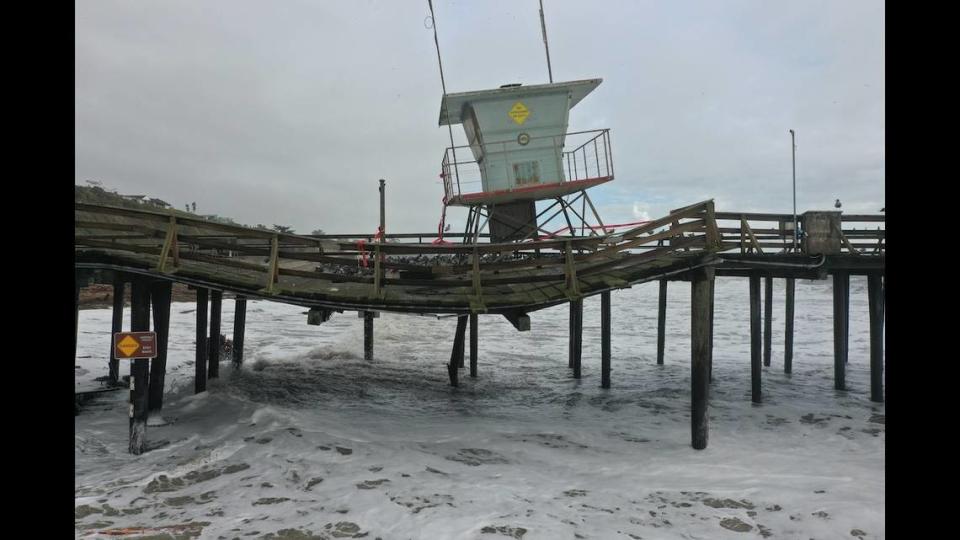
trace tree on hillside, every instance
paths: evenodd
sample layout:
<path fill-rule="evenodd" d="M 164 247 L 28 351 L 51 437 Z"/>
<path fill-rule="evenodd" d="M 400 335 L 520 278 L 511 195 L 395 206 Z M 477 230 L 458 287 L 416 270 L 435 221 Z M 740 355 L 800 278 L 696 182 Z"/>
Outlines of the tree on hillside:
<path fill-rule="evenodd" d="M 327 234 L 321 229 L 316 229 L 311 232 L 312 235 L 322 235 Z"/>
<path fill-rule="evenodd" d="M 292 227 L 283 225 L 279 225 L 275 224 L 273 226 L 273 230 L 282 233 L 294 234 Z"/>

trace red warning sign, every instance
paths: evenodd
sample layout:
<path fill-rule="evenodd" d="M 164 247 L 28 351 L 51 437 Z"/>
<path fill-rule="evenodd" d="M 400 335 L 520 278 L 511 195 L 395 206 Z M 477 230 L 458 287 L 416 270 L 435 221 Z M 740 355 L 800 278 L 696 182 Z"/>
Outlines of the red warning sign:
<path fill-rule="evenodd" d="M 117 359 L 154 358 L 157 356 L 156 345 L 156 336 L 155 332 L 120 332 L 114 334 L 114 354 Z"/>

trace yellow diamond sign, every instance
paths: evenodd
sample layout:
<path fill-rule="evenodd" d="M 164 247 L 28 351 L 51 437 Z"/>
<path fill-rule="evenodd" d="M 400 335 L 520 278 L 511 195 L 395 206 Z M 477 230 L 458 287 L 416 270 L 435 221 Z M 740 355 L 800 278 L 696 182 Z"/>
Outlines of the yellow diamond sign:
<path fill-rule="evenodd" d="M 139 342 L 131 336 L 127 334 L 116 346 L 127 356 L 131 356 L 140 346 Z"/>
<path fill-rule="evenodd" d="M 518 125 L 522 125 L 528 117 L 530 113 L 528 108 L 521 102 L 517 101 L 513 106 L 508 113 L 512 120 Z"/>

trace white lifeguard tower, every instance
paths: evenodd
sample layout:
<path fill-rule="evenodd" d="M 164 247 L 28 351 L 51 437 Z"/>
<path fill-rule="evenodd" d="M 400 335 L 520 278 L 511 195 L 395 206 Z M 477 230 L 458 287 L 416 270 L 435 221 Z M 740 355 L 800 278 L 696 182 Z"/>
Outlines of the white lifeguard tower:
<path fill-rule="evenodd" d="M 578 214 L 563 197 L 579 192 L 589 202 L 585 189 L 613 180 L 614 176 L 608 129 L 577 132 L 568 132 L 569 111 L 601 83 L 602 78 L 526 86 L 511 84 L 495 89 L 447 94 L 441 101 L 439 125 L 463 124 L 468 145 L 447 148 L 441 165 L 446 205 L 470 207 L 468 225 L 479 231 L 479 217 L 487 216 L 492 242 L 529 239 L 538 233 L 535 201 L 553 199 L 560 205 L 572 232 L 568 209 L 585 221 L 585 207 Z M 591 201 L 590 207 L 600 222 Z"/>

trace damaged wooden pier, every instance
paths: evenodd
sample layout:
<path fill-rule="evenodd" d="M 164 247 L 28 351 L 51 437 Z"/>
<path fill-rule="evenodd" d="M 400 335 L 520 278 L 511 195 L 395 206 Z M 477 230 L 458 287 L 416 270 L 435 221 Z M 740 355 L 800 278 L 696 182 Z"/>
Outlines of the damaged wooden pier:
<path fill-rule="evenodd" d="M 460 384 L 460 368 L 476 378 L 479 314 L 503 316 L 519 331 L 529 331 L 531 314 L 553 305 L 570 305 L 569 364 L 573 378 L 581 377 L 582 315 L 584 297 L 601 296 L 601 387 L 611 388 L 611 292 L 647 282 L 659 283 L 657 362 L 663 364 L 668 282 L 691 282 L 691 335 L 692 446 L 698 450 L 707 447 L 709 387 L 712 365 L 714 281 L 718 277 L 738 277 L 750 280 L 749 308 L 751 335 L 750 373 L 753 402 L 762 402 L 762 366 L 771 366 L 772 279 L 786 279 L 784 371 L 792 370 L 794 285 L 796 279 L 834 279 L 835 388 L 844 390 L 848 334 L 849 275 L 867 275 L 869 287 L 871 347 L 871 400 L 883 401 L 883 345 L 885 236 L 883 215 L 843 215 L 839 212 L 808 212 L 800 216 L 801 243 L 794 245 L 793 215 L 717 212 L 709 200 L 672 211 L 668 215 L 622 232 L 588 231 L 588 236 L 561 236 L 500 243 L 483 242 L 478 220 L 460 243 L 422 243 L 433 234 L 384 234 L 370 235 L 297 235 L 223 224 L 164 212 L 77 203 L 75 207 L 75 260 L 77 293 L 94 269 L 111 273 L 114 287 L 113 333 L 122 327 L 124 287 L 130 282 L 133 292 L 131 311 L 132 330 L 148 330 L 152 324 L 158 336 L 159 357 L 151 362 L 139 359 L 131 365 L 131 453 L 145 451 L 148 412 L 162 408 L 171 282 L 186 283 L 197 290 L 196 392 L 205 391 L 208 378 L 219 377 L 221 300 L 226 293 L 236 297 L 232 355 L 234 367 L 242 366 L 246 299 L 256 298 L 308 307 L 308 324 L 322 324 L 335 313 L 355 310 L 364 320 L 364 358 L 374 360 L 374 320 L 379 311 L 453 315 L 458 317 L 447 368 L 452 386 Z M 110 356 L 109 378 L 114 385 L 119 381 L 119 362 Z M 761 279 L 765 298 L 761 303 Z"/>

